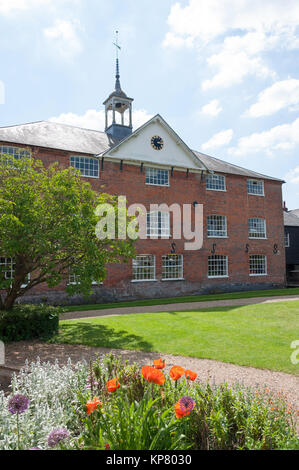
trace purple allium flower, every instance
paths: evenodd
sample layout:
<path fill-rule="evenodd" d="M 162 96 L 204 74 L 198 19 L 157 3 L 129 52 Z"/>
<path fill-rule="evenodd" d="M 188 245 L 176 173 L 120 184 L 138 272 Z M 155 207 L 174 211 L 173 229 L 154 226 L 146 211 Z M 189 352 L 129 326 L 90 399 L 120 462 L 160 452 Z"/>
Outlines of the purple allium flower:
<path fill-rule="evenodd" d="M 180 408 L 182 412 L 192 412 L 195 406 L 195 402 L 191 397 L 185 396 L 179 400 L 179 402 Z"/>
<path fill-rule="evenodd" d="M 60 428 L 52 430 L 48 437 L 48 444 L 50 448 L 54 448 L 61 442 L 67 439 L 69 439 L 70 435 L 66 428 Z"/>
<path fill-rule="evenodd" d="M 23 395 L 18 394 L 9 399 L 8 405 L 8 409 L 11 414 L 21 414 L 25 412 L 28 409 L 30 401 L 27 397 Z"/>

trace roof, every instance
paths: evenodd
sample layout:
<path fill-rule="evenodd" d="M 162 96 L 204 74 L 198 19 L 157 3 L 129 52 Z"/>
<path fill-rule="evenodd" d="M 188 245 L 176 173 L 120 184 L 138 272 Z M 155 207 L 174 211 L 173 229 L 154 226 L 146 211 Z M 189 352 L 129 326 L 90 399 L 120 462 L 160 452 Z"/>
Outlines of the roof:
<path fill-rule="evenodd" d="M 47 121 L 40 121 L 31 123 L 4 127 L 0 127 L 0 141 L 24 145 L 55 149 L 78 153 L 94 155 L 100 155 L 110 150 L 122 141 L 114 138 L 104 132 L 77 127 L 65 124 Z M 282 182 L 282 180 L 261 174 L 201 153 L 196 151 L 192 151 L 205 166 L 209 171 L 216 172 L 239 175 L 256 178 L 267 179 Z"/>
<path fill-rule="evenodd" d="M 299 227 L 299 216 L 295 215 L 296 211 L 299 215 L 299 210 L 293 210 L 295 211 L 284 212 L 284 225 L 287 226 L 295 226 Z"/>
<path fill-rule="evenodd" d="M 0 128 L 0 141 L 47 148 L 69 151 L 79 153 L 96 155 L 103 152 L 119 143 L 119 140 L 112 137 L 104 132 L 86 129 L 60 123 L 45 121 L 40 121 L 31 123 Z"/>
<path fill-rule="evenodd" d="M 210 171 L 231 174 L 240 175 L 248 177 L 264 179 L 268 179 L 276 181 L 284 182 L 283 180 L 272 177 L 252 171 L 247 169 L 227 162 L 214 157 L 209 156 L 204 154 L 197 151 L 193 151 L 203 163 L 208 167 Z"/>
<path fill-rule="evenodd" d="M 289 211 L 290 213 L 297 216 L 298 218 L 299 216 L 299 209 L 297 209 Z"/>

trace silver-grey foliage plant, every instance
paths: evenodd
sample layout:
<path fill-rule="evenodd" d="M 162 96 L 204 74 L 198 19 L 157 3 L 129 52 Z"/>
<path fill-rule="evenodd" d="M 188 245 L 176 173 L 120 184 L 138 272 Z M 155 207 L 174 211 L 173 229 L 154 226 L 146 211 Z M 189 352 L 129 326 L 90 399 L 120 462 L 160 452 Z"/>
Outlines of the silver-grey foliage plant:
<path fill-rule="evenodd" d="M 38 361 L 30 364 L 26 363 L 25 367 L 19 375 L 13 377 L 10 396 L 5 396 L 4 392 L 0 390 L 0 450 L 17 450 L 16 427 L 16 417 L 10 413 L 7 406 L 10 398 L 17 393 L 21 393 L 29 398 L 30 402 L 29 410 L 19 416 L 19 425 L 21 441 L 21 448 L 25 450 L 37 447 L 48 450 L 48 435 L 53 429 L 62 427 L 67 428 L 71 431 L 75 431 L 79 423 L 76 423 L 74 410 L 79 406 L 77 394 L 85 389 L 88 373 L 88 369 L 84 363 L 73 365 L 70 360 L 67 365 L 61 367 L 58 362 L 54 364 L 46 363 L 42 364 Z"/>

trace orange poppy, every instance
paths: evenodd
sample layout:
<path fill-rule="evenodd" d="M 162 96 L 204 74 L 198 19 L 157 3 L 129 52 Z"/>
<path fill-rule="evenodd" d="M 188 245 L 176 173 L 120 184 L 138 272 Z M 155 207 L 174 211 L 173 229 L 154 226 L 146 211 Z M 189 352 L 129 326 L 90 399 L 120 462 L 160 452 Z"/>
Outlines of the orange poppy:
<path fill-rule="evenodd" d="M 173 366 L 170 371 L 169 373 L 171 378 L 175 381 L 177 381 L 185 372 L 185 371 L 182 367 L 178 366 Z"/>
<path fill-rule="evenodd" d="M 195 380 L 197 377 L 197 373 L 194 372 L 190 370 L 185 370 L 185 375 L 188 380 L 190 380 L 195 381 Z"/>
<path fill-rule="evenodd" d="M 156 369 L 153 367 L 149 366 L 146 366 L 142 367 L 142 374 L 145 379 L 150 383 L 154 383 L 158 385 L 163 385 L 165 382 L 165 377 L 161 370 Z"/>
<path fill-rule="evenodd" d="M 97 409 L 98 405 L 101 409 L 102 405 L 102 402 L 96 397 L 93 398 L 95 399 L 87 401 L 86 406 L 87 409 L 87 413 L 90 414 Z"/>
<path fill-rule="evenodd" d="M 118 379 L 118 377 L 108 381 L 106 384 L 108 392 L 111 393 L 115 392 L 120 386 Z"/>
<path fill-rule="evenodd" d="M 154 360 L 153 363 L 155 368 L 158 369 L 164 369 L 165 367 L 165 361 L 160 358 L 159 360 Z"/>

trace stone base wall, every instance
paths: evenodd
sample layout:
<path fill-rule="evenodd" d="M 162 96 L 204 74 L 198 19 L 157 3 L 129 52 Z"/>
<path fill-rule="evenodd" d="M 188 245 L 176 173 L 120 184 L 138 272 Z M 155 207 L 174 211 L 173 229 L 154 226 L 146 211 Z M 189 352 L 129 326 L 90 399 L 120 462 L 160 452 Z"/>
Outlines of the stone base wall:
<path fill-rule="evenodd" d="M 53 305 L 82 305 L 134 300 L 175 297 L 197 295 L 227 293 L 232 292 L 256 290 L 280 288 L 286 287 L 284 284 L 264 283 L 249 284 L 239 283 L 230 283 L 208 284 L 204 285 L 196 283 L 178 281 L 166 282 L 160 282 L 150 282 L 130 283 L 128 286 L 120 288 L 106 288 L 102 286 L 94 288 L 93 294 L 87 298 L 81 295 L 76 295 L 71 297 L 64 291 L 49 290 L 45 292 L 40 292 L 30 295 L 25 296 L 17 301 L 21 303 L 45 303 Z"/>

